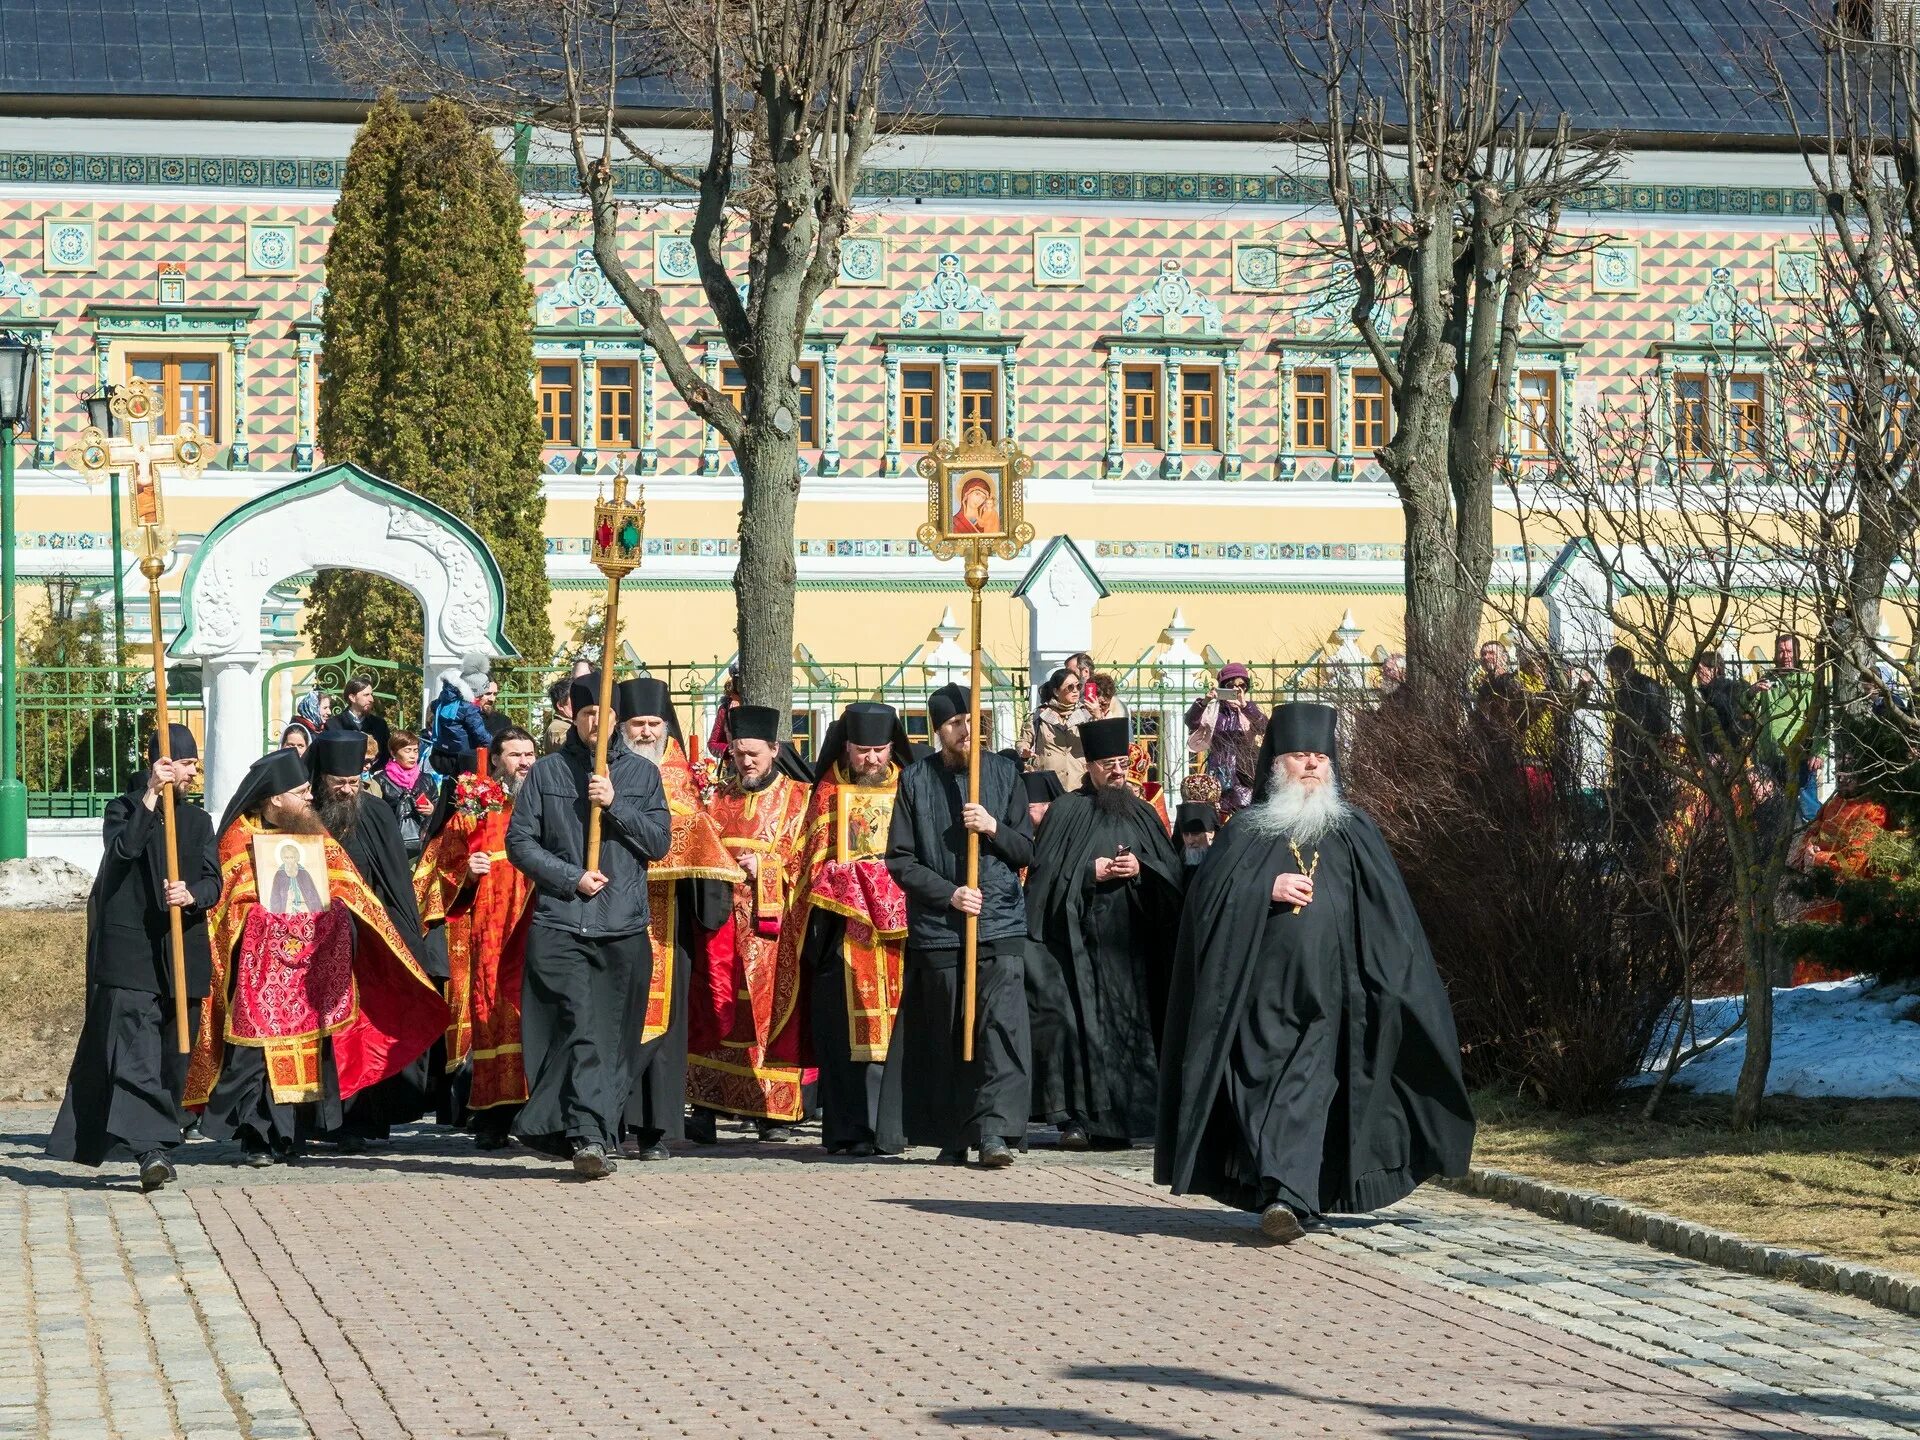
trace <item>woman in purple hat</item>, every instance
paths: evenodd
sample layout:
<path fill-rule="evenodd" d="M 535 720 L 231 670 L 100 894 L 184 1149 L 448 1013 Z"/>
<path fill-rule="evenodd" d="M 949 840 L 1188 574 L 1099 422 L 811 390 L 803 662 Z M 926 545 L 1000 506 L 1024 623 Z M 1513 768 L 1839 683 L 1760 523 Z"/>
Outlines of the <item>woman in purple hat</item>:
<path fill-rule="evenodd" d="M 1188 753 L 1201 757 L 1201 769 L 1220 784 L 1219 812 L 1223 818 L 1249 803 L 1255 779 L 1255 762 L 1267 725 L 1267 717 L 1250 698 L 1251 675 L 1248 666 L 1235 661 L 1221 667 L 1212 695 L 1194 701 L 1186 715 Z"/>

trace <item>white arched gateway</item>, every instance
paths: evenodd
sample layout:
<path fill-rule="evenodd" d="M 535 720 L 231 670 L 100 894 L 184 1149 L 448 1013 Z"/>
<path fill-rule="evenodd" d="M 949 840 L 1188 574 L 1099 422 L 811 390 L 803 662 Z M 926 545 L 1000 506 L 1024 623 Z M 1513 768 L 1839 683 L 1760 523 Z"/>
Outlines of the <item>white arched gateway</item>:
<path fill-rule="evenodd" d="M 322 569 L 352 569 L 397 581 L 417 597 L 423 607 L 424 667 L 430 699 L 439 673 L 470 653 L 511 659 L 516 653 L 504 636 L 504 586 L 498 566 L 484 542 L 468 525 L 438 506 L 353 464 L 335 464 L 252 500 L 227 515 L 202 542 L 186 569 L 181 588 L 182 629 L 170 649 L 176 659 L 198 659 L 203 665 L 207 731 L 206 786 L 208 808 L 217 814 L 260 749 L 263 715 L 262 680 L 265 663 L 261 615 L 270 588 L 292 576 Z"/>

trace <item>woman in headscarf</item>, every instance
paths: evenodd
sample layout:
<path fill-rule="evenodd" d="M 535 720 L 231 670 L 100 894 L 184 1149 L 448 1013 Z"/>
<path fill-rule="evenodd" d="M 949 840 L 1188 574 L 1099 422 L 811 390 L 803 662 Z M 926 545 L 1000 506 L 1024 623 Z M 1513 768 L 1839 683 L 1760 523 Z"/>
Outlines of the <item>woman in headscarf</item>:
<path fill-rule="evenodd" d="M 309 739 L 318 735 L 326 729 L 331 713 L 331 698 L 316 689 L 300 699 L 296 707 L 296 715 L 292 723 L 305 729 Z"/>
<path fill-rule="evenodd" d="M 1219 811 L 1223 817 L 1246 806 L 1252 798 L 1258 752 L 1267 727 L 1267 717 L 1250 698 L 1251 673 L 1246 665 L 1234 661 L 1221 667 L 1213 694 L 1193 702 L 1186 715 L 1188 753 L 1202 758 L 1202 769 L 1220 785 Z"/>
<path fill-rule="evenodd" d="M 280 738 L 280 747 L 294 750 L 303 759 L 314 735 L 304 724 L 297 720 L 286 725 Z"/>
<path fill-rule="evenodd" d="M 1085 775 L 1086 765 L 1076 716 L 1081 697 L 1081 682 L 1074 673 L 1061 669 L 1055 671 L 1040 688 L 1040 703 L 1032 714 L 1030 725 L 1031 768 L 1053 772 L 1059 779 L 1064 791 L 1071 792 L 1078 788 Z"/>

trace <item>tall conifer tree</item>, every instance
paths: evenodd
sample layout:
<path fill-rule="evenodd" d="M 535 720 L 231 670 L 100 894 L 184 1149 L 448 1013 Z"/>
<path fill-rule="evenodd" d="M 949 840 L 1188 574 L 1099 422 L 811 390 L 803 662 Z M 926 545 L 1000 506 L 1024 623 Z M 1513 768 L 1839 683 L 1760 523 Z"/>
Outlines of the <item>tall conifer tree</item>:
<path fill-rule="evenodd" d="M 506 582 L 507 634 L 525 658 L 544 662 L 551 650 L 538 415 L 528 379 L 532 369 L 531 310 L 517 184 L 486 136 L 453 101 L 434 100 L 416 119 L 387 93 L 370 114 L 349 156 L 329 250 L 317 440 L 328 461 L 352 461 L 434 502 L 470 523 L 491 548 Z M 411 662 L 423 646 L 419 605 L 400 585 L 362 572 L 330 569 L 315 578 L 305 627 L 316 652 L 327 655 L 348 648 Z"/>

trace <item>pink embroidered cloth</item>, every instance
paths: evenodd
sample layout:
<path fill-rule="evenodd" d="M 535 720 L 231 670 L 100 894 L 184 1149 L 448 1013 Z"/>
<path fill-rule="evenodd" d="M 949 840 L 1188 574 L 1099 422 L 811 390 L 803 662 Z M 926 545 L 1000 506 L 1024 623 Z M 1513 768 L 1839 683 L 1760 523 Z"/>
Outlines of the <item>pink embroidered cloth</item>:
<path fill-rule="evenodd" d="M 249 913 L 237 952 L 232 1002 L 227 1025 L 228 1039 L 241 1044 L 296 1039 L 332 1033 L 353 1022 L 357 1009 L 352 969 L 354 922 L 351 912 L 337 899 L 320 914 L 276 915 L 257 905 Z"/>

